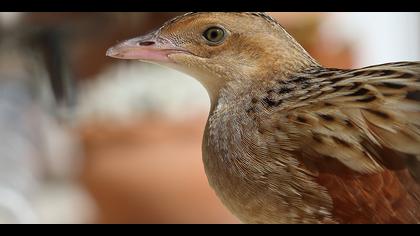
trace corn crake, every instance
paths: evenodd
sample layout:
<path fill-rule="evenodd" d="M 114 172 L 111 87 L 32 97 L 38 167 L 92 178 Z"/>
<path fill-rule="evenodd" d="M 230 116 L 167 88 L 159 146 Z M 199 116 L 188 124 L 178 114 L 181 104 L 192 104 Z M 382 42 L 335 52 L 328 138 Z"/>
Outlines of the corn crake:
<path fill-rule="evenodd" d="M 186 14 L 169 21 L 151 34 L 125 41 L 108 50 L 107 55 L 115 58 L 143 60 L 176 69 L 195 77 L 207 90 L 212 104 L 203 139 L 203 159 L 206 173 L 210 184 L 226 207 L 244 223 L 420 223 L 420 62 L 397 62 L 350 70 L 325 68 L 316 61 L 273 19 L 264 13 L 243 13 L 207 12 Z"/>

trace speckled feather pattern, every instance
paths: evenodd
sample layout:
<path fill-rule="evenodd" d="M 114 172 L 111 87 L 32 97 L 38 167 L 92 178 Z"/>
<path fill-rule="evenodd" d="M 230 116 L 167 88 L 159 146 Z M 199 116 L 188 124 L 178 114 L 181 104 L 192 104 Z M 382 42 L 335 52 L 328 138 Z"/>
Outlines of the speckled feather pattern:
<path fill-rule="evenodd" d="M 353 70 L 330 69 L 319 67 L 309 68 L 286 78 L 273 78 L 261 80 L 258 84 L 233 83 L 228 85 L 221 94 L 217 105 L 209 118 L 204 149 L 207 154 L 204 158 L 212 186 L 219 190 L 221 199 L 245 222 L 256 223 L 316 223 L 328 222 L 347 223 L 418 223 L 420 219 L 420 194 L 418 170 L 420 151 L 420 63 L 400 62 Z"/>

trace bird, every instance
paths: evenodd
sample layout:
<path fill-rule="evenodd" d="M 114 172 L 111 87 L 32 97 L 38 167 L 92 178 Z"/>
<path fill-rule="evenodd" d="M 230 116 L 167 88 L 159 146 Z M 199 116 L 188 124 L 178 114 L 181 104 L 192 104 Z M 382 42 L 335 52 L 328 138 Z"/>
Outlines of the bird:
<path fill-rule="evenodd" d="M 211 104 L 202 144 L 202 158 L 209 183 L 222 203 L 244 224 L 405 224 L 420 223 L 420 61 L 400 61 L 353 69 L 328 68 L 321 65 L 290 35 L 280 23 L 264 12 L 190 12 L 169 20 L 158 29 L 146 35 L 125 40 L 107 50 L 106 55 L 113 58 L 144 61 L 180 71 L 197 79 L 205 88 L 209 96 Z"/>

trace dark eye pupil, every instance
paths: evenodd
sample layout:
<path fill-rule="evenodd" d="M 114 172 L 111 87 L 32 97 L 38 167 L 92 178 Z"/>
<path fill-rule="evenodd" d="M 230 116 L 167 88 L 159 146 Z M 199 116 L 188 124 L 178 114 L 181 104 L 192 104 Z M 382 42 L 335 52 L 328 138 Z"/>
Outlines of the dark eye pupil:
<path fill-rule="evenodd" d="M 217 43 L 223 40 L 224 38 L 224 30 L 220 28 L 216 27 L 214 27 L 207 29 L 203 34 L 205 38 L 209 41 L 213 43 Z"/>
<path fill-rule="evenodd" d="M 219 33 L 218 31 L 214 30 L 213 30 L 210 35 L 211 39 L 212 37 L 213 39 L 218 37 Z"/>

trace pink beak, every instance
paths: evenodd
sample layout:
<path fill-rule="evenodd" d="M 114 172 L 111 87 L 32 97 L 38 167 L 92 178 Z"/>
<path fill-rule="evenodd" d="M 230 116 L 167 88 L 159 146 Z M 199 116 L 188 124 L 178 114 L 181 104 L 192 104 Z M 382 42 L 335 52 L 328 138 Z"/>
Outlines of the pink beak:
<path fill-rule="evenodd" d="M 154 32 L 145 36 L 135 38 L 127 40 L 108 49 L 106 53 L 107 56 L 120 59 L 133 59 L 145 61 L 156 62 L 172 62 L 168 56 L 175 53 L 188 53 L 187 51 L 175 46 L 168 40 L 158 36 Z"/>

